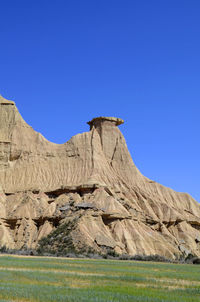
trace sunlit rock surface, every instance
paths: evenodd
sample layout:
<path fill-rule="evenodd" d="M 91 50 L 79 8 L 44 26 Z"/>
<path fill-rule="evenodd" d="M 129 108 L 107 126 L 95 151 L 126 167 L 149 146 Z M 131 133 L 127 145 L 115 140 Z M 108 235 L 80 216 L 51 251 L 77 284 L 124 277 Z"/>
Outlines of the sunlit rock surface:
<path fill-rule="evenodd" d="M 98 117 L 88 122 L 90 128 L 89 132 L 78 134 L 65 143 L 60 145 L 49 142 L 43 136 L 32 129 L 22 118 L 13 102 L 0 97 L 0 245 L 18 249 L 25 248 L 36 248 L 39 240 L 53 231 L 62 224 L 71 221 L 77 221 L 69 232 L 74 246 L 78 250 L 86 246 L 100 253 L 108 248 L 120 254 L 141 254 L 148 255 L 157 254 L 170 258 L 185 256 L 189 254 L 200 256 L 200 206 L 190 195 L 176 192 L 144 177 L 135 166 L 130 155 L 124 138 L 118 126 L 123 123 L 122 119 L 111 117 Z"/>

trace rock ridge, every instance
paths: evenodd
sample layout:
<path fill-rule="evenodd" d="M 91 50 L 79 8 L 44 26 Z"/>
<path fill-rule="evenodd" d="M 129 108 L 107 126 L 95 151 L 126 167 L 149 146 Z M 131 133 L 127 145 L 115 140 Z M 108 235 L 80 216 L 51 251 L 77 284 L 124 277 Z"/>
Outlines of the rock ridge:
<path fill-rule="evenodd" d="M 186 257 L 190 254 L 200 257 L 200 206 L 189 194 L 176 192 L 153 181 L 142 175 L 135 165 L 130 155 L 124 138 L 118 126 L 124 123 L 123 119 L 112 117 L 97 117 L 88 122 L 90 131 L 74 136 L 67 142 L 60 145 L 49 142 L 43 136 L 32 129 L 22 118 L 14 102 L 7 100 L 0 96 L 0 246 L 17 249 L 28 248 L 37 248 L 39 241 L 46 236 L 59 236 L 59 230 L 66 231 L 69 244 L 64 247 L 72 246 L 78 251 L 83 249 L 92 249 L 97 252 L 104 252 L 109 249 L 120 254 L 160 255 L 172 259 Z M 63 241 L 55 237 L 50 247 L 58 250 L 58 243 Z"/>

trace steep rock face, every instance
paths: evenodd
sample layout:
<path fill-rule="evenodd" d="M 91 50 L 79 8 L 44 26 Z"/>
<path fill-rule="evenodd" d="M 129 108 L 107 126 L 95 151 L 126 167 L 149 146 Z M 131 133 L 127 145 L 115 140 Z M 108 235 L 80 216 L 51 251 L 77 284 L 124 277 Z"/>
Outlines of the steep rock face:
<path fill-rule="evenodd" d="M 71 243 L 78 250 L 89 247 L 99 252 L 111 249 L 118 253 L 139 254 L 158 254 L 170 258 L 191 254 L 200 256 L 200 206 L 190 195 L 176 192 L 144 177 L 135 166 L 128 151 L 125 140 L 118 127 L 124 121 L 116 118 L 100 117 L 88 122 L 91 131 L 73 136 L 66 144 L 59 145 L 49 142 L 40 134 L 34 131 L 22 118 L 13 102 L 0 97 L 0 244 L 12 248 L 36 248 L 39 240 L 66 223 Z"/>

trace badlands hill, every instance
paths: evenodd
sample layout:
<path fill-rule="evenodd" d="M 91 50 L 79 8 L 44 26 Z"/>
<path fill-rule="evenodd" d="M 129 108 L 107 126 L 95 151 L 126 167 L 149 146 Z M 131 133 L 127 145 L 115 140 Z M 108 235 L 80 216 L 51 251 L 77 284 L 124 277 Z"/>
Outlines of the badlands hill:
<path fill-rule="evenodd" d="M 200 206 L 190 195 L 176 192 L 144 177 L 135 166 L 127 148 L 125 140 L 118 126 L 124 122 L 120 119 L 111 117 L 101 117 L 95 118 L 89 122 L 90 131 L 74 136 L 64 144 L 60 145 L 49 142 L 40 134 L 34 131 L 22 118 L 13 102 L 0 97 L 0 245 L 15 249 L 32 248 L 37 248 L 39 240 L 47 235 L 46 246 L 53 249 L 72 248 L 78 251 L 89 250 L 100 252 L 111 250 L 121 254 L 127 254 L 131 255 L 140 254 L 148 255 L 157 254 L 170 258 L 186 256 L 190 254 L 200 256 Z"/>

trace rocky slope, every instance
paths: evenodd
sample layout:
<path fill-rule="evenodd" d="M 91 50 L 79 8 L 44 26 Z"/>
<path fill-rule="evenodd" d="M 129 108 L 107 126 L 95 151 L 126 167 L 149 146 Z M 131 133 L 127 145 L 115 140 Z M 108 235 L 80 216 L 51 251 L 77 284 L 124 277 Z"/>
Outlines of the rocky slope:
<path fill-rule="evenodd" d="M 90 131 L 74 136 L 64 144 L 60 145 L 49 142 L 40 134 L 34 131 L 22 118 L 13 102 L 0 97 L 0 245 L 15 249 L 30 248 L 36 248 L 40 239 L 50 234 L 47 244 L 55 249 L 70 246 L 79 251 L 90 249 L 100 252 L 104 252 L 109 249 L 121 254 L 127 253 L 131 255 L 140 254 L 150 255 L 157 254 L 170 258 L 185 256 L 189 254 L 200 256 L 200 206 L 190 195 L 176 192 L 144 177 L 135 166 L 127 148 L 125 140 L 118 126 L 124 122 L 119 118 L 102 117 L 96 118 L 89 122 Z"/>

